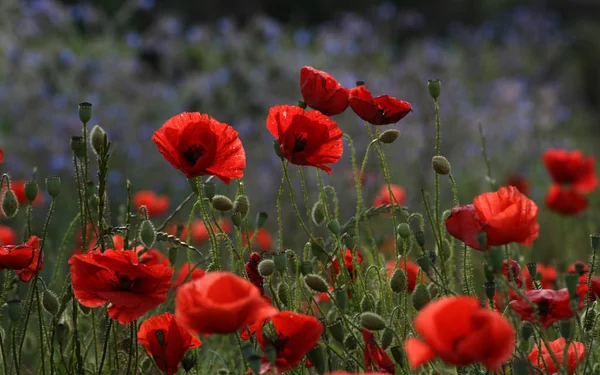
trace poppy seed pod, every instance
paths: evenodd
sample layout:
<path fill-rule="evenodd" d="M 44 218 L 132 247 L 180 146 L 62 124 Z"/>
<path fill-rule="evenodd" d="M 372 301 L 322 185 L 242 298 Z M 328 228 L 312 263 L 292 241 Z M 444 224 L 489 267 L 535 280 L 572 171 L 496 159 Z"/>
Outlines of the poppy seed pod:
<path fill-rule="evenodd" d="M 410 227 L 408 223 L 403 222 L 403 223 L 398 224 L 397 229 L 398 234 L 401 238 L 405 240 L 408 239 L 411 233 L 411 231 Z"/>
<path fill-rule="evenodd" d="M 429 303 L 431 299 L 427 286 L 423 284 L 416 285 L 416 287 L 412 295 L 412 301 L 414 308 L 418 311 L 425 307 Z"/>
<path fill-rule="evenodd" d="M 261 276 L 266 277 L 271 276 L 273 273 L 275 269 L 275 264 L 273 260 L 269 259 L 264 259 L 266 260 L 261 261 L 258 266 L 258 270 Z"/>
<path fill-rule="evenodd" d="M 590 235 L 590 241 L 592 250 L 596 253 L 600 250 L 600 235 L 599 233 L 595 233 Z"/>
<path fill-rule="evenodd" d="M 388 129 L 381 133 L 379 137 L 379 141 L 385 144 L 390 144 L 394 142 L 400 135 L 400 131 L 396 129 Z"/>
<path fill-rule="evenodd" d="M 493 300 L 496 292 L 496 283 L 493 281 L 489 281 L 491 282 L 486 282 L 484 285 L 485 292 L 488 299 L 491 301 Z"/>
<path fill-rule="evenodd" d="M 19 204 L 15 194 L 12 189 L 8 189 L 2 198 L 2 211 L 5 217 L 10 219 L 14 217 L 18 213 Z"/>
<path fill-rule="evenodd" d="M 139 239 L 141 243 L 144 247 L 148 249 L 152 247 L 156 240 L 156 231 L 153 225 L 150 220 L 144 220 L 141 224 L 139 235 Z"/>
<path fill-rule="evenodd" d="M 419 230 L 414 233 L 415 238 L 418 245 L 422 248 L 424 247 L 425 243 L 425 237 L 424 232 Z"/>
<path fill-rule="evenodd" d="M 430 94 L 430 95 L 435 101 L 439 97 L 441 90 L 441 82 L 438 78 L 434 80 L 428 80 L 428 90 Z"/>
<path fill-rule="evenodd" d="M 404 270 L 400 269 L 396 269 L 393 273 L 391 278 L 390 281 L 390 287 L 394 293 L 400 294 L 401 293 L 405 292 L 407 289 L 407 276 Z"/>
<path fill-rule="evenodd" d="M 449 162 L 444 156 L 439 155 L 432 157 L 432 166 L 434 170 L 437 174 L 443 175 L 447 175 L 449 174 L 451 170 L 451 166 Z"/>
<path fill-rule="evenodd" d="M 100 155 L 104 146 L 104 141 L 106 134 L 102 127 L 95 125 L 92 129 L 90 133 L 89 139 L 91 147 L 97 155 Z"/>
<path fill-rule="evenodd" d="M 324 222 L 325 218 L 325 214 L 323 206 L 321 202 L 317 201 L 313 206 L 311 212 L 311 218 L 315 225 L 319 226 Z"/>
<path fill-rule="evenodd" d="M 323 278 L 317 275 L 313 274 L 310 274 L 305 276 L 305 281 L 308 286 L 313 290 L 320 293 L 325 293 L 329 290 L 327 284 Z"/>
<path fill-rule="evenodd" d="M 324 374 L 327 362 L 324 350 L 322 346 L 317 344 L 313 349 L 306 354 L 307 357 L 313 365 L 314 370 L 320 375 Z"/>
<path fill-rule="evenodd" d="M 229 211 L 233 209 L 233 202 L 227 197 L 223 195 L 215 195 L 212 199 L 212 204 L 213 208 L 219 211 L 224 212 Z"/>
<path fill-rule="evenodd" d="M 328 325 L 327 326 L 328 329 L 331 334 L 338 342 L 343 343 L 344 339 L 344 328 L 343 321 L 341 318 L 337 318 L 336 320 Z"/>
<path fill-rule="evenodd" d="M 25 182 L 24 189 L 26 199 L 30 202 L 32 202 L 36 199 L 38 192 L 38 184 L 32 181 L 30 181 L 26 183 Z"/>
<path fill-rule="evenodd" d="M 234 214 L 238 214 L 242 220 L 243 219 L 246 218 L 250 208 L 250 203 L 248 197 L 245 195 L 238 195 L 235 200 L 234 202 L 233 209 Z"/>
<path fill-rule="evenodd" d="M 88 102 L 80 102 L 78 106 L 78 114 L 81 122 L 87 124 L 90 120 L 92 116 L 92 104 Z"/>
<path fill-rule="evenodd" d="M 73 153 L 76 157 L 80 159 L 84 157 L 85 153 L 85 149 L 86 145 L 85 140 L 82 136 L 72 136 L 70 142 L 71 149 Z"/>

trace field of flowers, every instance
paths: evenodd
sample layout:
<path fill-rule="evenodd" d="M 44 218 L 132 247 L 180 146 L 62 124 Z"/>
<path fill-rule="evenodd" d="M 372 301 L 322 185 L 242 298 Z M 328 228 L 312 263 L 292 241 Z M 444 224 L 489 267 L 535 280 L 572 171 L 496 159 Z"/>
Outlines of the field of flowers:
<path fill-rule="evenodd" d="M 600 374 L 596 297 L 600 295 L 600 277 L 595 275 L 600 244 L 596 191 L 594 116 L 585 105 L 573 63 L 564 56 L 575 39 L 554 14 L 518 8 L 476 27 L 451 24 L 447 36 L 399 39 L 398 35 L 417 33 L 427 21 L 418 13 L 400 13 L 388 2 L 366 15 L 344 14 L 338 20 L 309 29 L 293 29 L 266 17 L 257 17 L 241 28 L 225 17 L 210 25 L 186 25 L 166 14 L 141 34 L 126 25 L 148 2 L 136 1 L 112 18 L 90 5 L 65 6 L 52 0 L 27 2 L 8 0 L 0 2 L 0 271 L 0 372 L 7 374 L 363 374 Z"/>

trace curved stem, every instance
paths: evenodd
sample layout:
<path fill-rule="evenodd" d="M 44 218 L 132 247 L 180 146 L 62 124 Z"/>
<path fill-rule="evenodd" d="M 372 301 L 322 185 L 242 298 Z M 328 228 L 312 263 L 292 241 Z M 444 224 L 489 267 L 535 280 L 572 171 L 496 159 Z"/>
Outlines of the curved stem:
<path fill-rule="evenodd" d="M 158 231 L 162 231 L 168 224 L 194 196 L 196 194 L 192 193 L 191 194 L 187 196 L 165 220 L 156 230 Z"/>

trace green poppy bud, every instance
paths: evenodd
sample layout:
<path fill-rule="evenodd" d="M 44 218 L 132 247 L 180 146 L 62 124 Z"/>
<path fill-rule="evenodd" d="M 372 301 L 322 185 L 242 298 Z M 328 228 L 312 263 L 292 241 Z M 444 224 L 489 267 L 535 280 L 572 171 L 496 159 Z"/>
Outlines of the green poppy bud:
<path fill-rule="evenodd" d="M 328 287 L 327 284 L 323 278 L 317 275 L 313 274 L 310 274 L 305 276 L 305 281 L 308 286 L 313 290 L 320 293 L 324 293 L 328 291 Z"/>
<path fill-rule="evenodd" d="M 427 286 L 423 284 L 416 285 L 416 287 L 412 295 L 412 302 L 414 307 L 417 311 L 422 309 L 424 307 L 430 302 L 431 298 L 428 291 Z"/>
<path fill-rule="evenodd" d="M 341 233 L 341 226 L 338 220 L 336 219 L 332 219 L 327 225 L 328 229 L 332 232 L 331 233 L 337 236 Z"/>
<path fill-rule="evenodd" d="M 381 133 L 379 137 L 379 141 L 385 144 L 390 144 L 394 142 L 400 135 L 400 131 L 396 129 L 388 129 Z"/>
<path fill-rule="evenodd" d="M 439 97 L 441 90 L 441 82 L 438 78 L 434 80 L 428 80 L 428 89 L 431 97 L 435 100 Z"/>
<path fill-rule="evenodd" d="M 45 289 L 43 295 L 43 306 L 45 310 L 49 312 L 53 315 L 57 315 L 59 308 L 59 302 L 57 296 L 51 291 L 47 289 Z"/>
<path fill-rule="evenodd" d="M 407 290 L 407 276 L 404 270 L 400 269 L 396 269 L 393 273 L 391 278 L 390 281 L 390 286 L 393 292 L 398 294 L 403 293 Z"/>
<path fill-rule="evenodd" d="M 275 264 L 273 260 L 269 259 L 264 259 L 266 260 L 261 261 L 258 266 L 258 270 L 261 276 L 266 277 L 271 276 L 273 273 L 275 269 Z"/>
<path fill-rule="evenodd" d="M 18 213 L 19 204 L 15 194 L 12 189 L 8 189 L 2 198 L 2 211 L 5 217 L 10 219 L 14 217 Z"/>
<path fill-rule="evenodd" d="M 212 204 L 213 208 L 219 211 L 224 212 L 229 211 L 233 209 L 233 202 L 227 197 L 223 195 L 215 195 L 212 199 Z"/>
<path fill-rule="evenodd" d="M 36 198 L 38 193 L 38 184 L 32 181 L 30 181 L 24 184 L 24 190 L 26 198 L 29 202 L 33 202 Z"/>
<path fill-rule="evenodd" d="M 150 220 L 143 220 L 140 227 L 139 240 L 145 248 L 150 249 L 154 244 L 156 240 L 156 231 L 153 225 Z"/>
<path fill-rule="evenodd" d="M 319 226 L 324 222 L 325 218 L 325 214 L 323 206 L 321 202 L 317 201 L 313 206 L 311 212 L 311 218 L 315 225 Z"/>
<path fill-rule="evenodd" d="M 366 312 L 361 314 L 361 323 L 362 327 L 372 331 L 376 331 L 384 329 L 386 325 L 382 317 L 377 314 L 370 312 Z"/>
<path fill-rule="evenodd" d="M 102 150 L 104 146 L 104 142 L 106 134 L 102 127 L 98 126 L 100 125 L 95 125 L 92 129 L 90 133 L 90 143 L 92 148 L 96 154 L 97 155 L 101 155 Z"/>
<path fill-rule="evenodd" d="M 444 156 L 438 155 L 433 157 L 432 162 L 432 166 L 435 172 L 440 175 L 447 175 L 451 172 L 451 167 L 449 162 Z"/>
<path fill-rule="evenodd" d="M 234 202 L 233 209 L 233 213 L 235 214 L 239 214 L 242 220 L 243 219 L 247 216 L 250 208 L 250 203 L 248 197 L 245 195 L 238 195 L 235 200 Z"/>
<path fill-rule="evenodd" d="M 381 348 L 385 350 L 392 344 L 394 337 L 394 332 L 391 328 L 387 327 L 386 327 L 383 332 L 382 336 L 381 337 Z"/>

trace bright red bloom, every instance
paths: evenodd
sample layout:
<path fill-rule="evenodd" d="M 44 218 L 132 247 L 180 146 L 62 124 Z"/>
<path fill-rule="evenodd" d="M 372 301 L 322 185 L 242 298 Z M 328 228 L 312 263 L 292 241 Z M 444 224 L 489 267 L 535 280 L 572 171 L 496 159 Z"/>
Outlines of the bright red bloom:
<path fill-rule="evenodd" d="M 16 269 L 15 273 L 16 272 L 19 278 L 23 282 L 29 282 L 37 273 L 43 269 L 43 255 L 40 261 L 40 252 L 39 248 L 40 244 L 40 238 L 36 236 L 31 236 L 25 244 L 20 246 L 25 246 L 33 248 L 33 258 L 27 267 L 20 269 Z M 37 267 L 39 262 L 39 268 Z"/>
<path fill-rule="evenodd" d="M 245 263 L 245 269 L 249 279 L 252 284 L 259 289 L 261 295 L 264 295 L 264 286 L 263 288 L 264 281 L 264 277 L 259 273 L 258 266 L 262 259 L 259 253 L 253 252 L 250 256 L 249 261 Z"/>
<path fill-rule="evenodd" d="M 270 320 L 274 329 L 274 335 L 265 334 L 265 329 L 256 329 L 256 337 L 258 342 L 264 351 L 269 345 L 276 350 L 276 358 L 275 362 L 277 373 L 282 373 L 295 367 L 301 362 L 306 353 L 312 349 L 318 342 L 323 331 L 323 326 L 316 317 L 297 313 L 290 311 L 283 311 L 270 317 Z M 263 364 L 260 374 L 271 371 L 271 366 L 267 359 L 263 357 Z"/>
<path fill-rule="evenodd" d="M 297 106 L 281 105 L 283 106 L 275 106 L 270 109 L 266 124 L 268 130 L 278 141 L 279 149 L 283 157 L 293 164 L 312 166 L 319 168 L 331 174 L 331 168 L 325 165 L 336 163 L 341 157 L 343 152 L 342 131 L 335 122 L 318 111 L 307 111 Z"/>
<path fill-rule="evenodd" d="M 262 320 L 277 313 L 277 309 L 266 302 L 262 297 L 258 289 L 248 281 L 231 273 L 223 272 L 209 272 L 202 278 L 183 284 L 178 290 L 175 301 L 175 307 L 176 315 L 180 323 L 192 333 L 197 334 L 208 334 L 217 333 L 226 334 L 235 332 L 257 321 Z"/>
<path fill-rule="evenodd" d="M 364 357 L 366 371 L 373 371 L 373 366 L 377 372 L 378 371 L 388 374 L 395 374 L 395 366 L 388 354 L 378 345 L 375 339 L 375 335 L 369 330 L 362 328 L 363 338 L 365 342 Z"/>
<path fill-rule="evenodd" d="M 541 370 L 546 374 L 554 374 L 560 372 L 550 353 L 551 351 L 559 363 L 561 368 L 565 368 L 564 357 L 564 350 L 567 343 L 562 337 L 549 343 L 549 348 L 543 343 L 541 353 L 537 344 L 534 345 L 529 355 L 529 359 L 532 364 Z M 569 345 L 566 356 L 567 362 L 566 364 L 569 374 L 572 374 L 583 360 L 585 356 L 586 348 L 585 344 L 573 340 Z"/>
<path fill-rule="evenodd" d="M 171 165 L 185 173 L 188 178 L 206 175 L 214 175 L 227 184 L 231 181 L 229 180 L 243 177 L 243 171 L 246 166 L 246 158 L 244 149 L 236 131 L 229 125 L 222 123 L 207 115 L 196 112 L 185 112 L 171 118 L 158 130 L 154 134 L 152 139 L 157 145 L 160 152 Z"/>
<path fill-rule="evenodd" d="M 405 203 L 406 194 L 404 188 L 394 184 L 390 185 L 394 199 L 392 200 L 390 196 L 389 190 L 387 184 L 383 184 L 380 188 L 378 192 L 373 201 L 373 206 L 375 207 L 383 205 L 388 205 L 393 203 L 403 206 Z"/>
<path fill-rule="evenodd" d="M 150 249 L 142 254 L 140 258 L 140 263 L 146 264 L 148 266 L 159 264 L 162 264 L 170 268 L 170 263 L 168 257 L 162 254 L 159 250 L 155 249 Z"/>
<path fill-rule="evenodd" d="M 17 237 L 16 233 L 13 229 L 9 227 L 4 225 L 0 225 L 0 246 L 5 245 L 13 245 L 16 241 L 16 237 Z"/>
<path fill-rule="evenodd" d="M 547 327 L 556 322 L 565 319 L 573 318 L 573 312 L 570 305 L 568 289 L 558 290 L 543 289 L 535 290 L 529 290 L 524 293 L 526 300 L 519 296 L 518 298 L 510 302 L 511 309 L 523 320 L 541 324 L 543 327 Z M 537 307 L 535 312 L 531 304 Z M 536 312 L 539 317 L 539 321 L 536 316 Z"/>
<path fill-rule="evenodd" d="M 458 366 L 465 366 L 475 362 L 479 362 L 492 371 L 497 371 L 513 354 L 515 347 L 515 330 L 509 321 L 497 312 L 482 308 L 479 301 L 473 297 L 461 296 L 459 297 L 446 297 L 433 301 L 420 311 L 414 321 L 415 328 L 424 339 L 409 338 L 405 345 L 406 352 L 411 368 L 415 369 L 438 357 L 447 363 Z"/>
<path fill-rule="evenodd" d="M 186 263 L 181 267 L 179 272 L 173 285 L 173 289 L 176 290 L 182 285 L 187 282 L 199 279 L 206 275 L 206 272 L 202 269 Z M 190 272 L 190 269 L 192 269 L 191 274 L 191 280 L 187 279 Z"/>
<path fill-rule="evenodd" d="M 4 152 L 2 148 L 0 148 L 0 163 L 1 165 L 4 161 Z"/>
<path fill-rule="evenodd" d="M 537 273 L 541 274 L 540 281 L 542 289 L 554 289 L 557 278 L 557 272 L 553 265 L 544 265 L 537 262 L 536 269 Z M 529 290 L 535 289 L 529 272 L 526 272 L 525 275 L 526 288 Z"/>
<path fill-rule="evenodd" d="M 484 193 L 476 197 L 472 205 L 459 206 L 452 209 L 451 214 L 445 221 L 448 232 L 453 236 L 476 250 L 482 250 L 476 238 L 477 232 L 485 232 L 487 236 L 487 247 L 504 245 L 512 242 L 516 242 L 529 247 L 539 235 L 539 226 L 537 222 L 538 207 L 533 201 L 522 194 L 513 186 L 501 187 L 497 192 Z"/>
<path fill-rule="evenodd" d="M 327 73 L 305 65 L 301 70 L 300 77 L 300 85 L 301 93 L 305 103 L 312 108 L 328 116 L 332 116 L 342 112 L 348 107 L 349 89 L 342 87 L 332 76 Z"/>
<path fill-rule="evenodd" d="M 505 259 L 502 266 L 502 273 L 506 279 L 510 282 L 514 280 L 515 283 L 518 288 L 522 288 L 523 281 L 521 277 L 521 268 L 518 262 L 513 259 L 510 259 L 510 268 L 512 272 L 509 271 L 508 261 Z"/>
<path fill-rule="evenodd" d="M 39 257 L 39 238 L 36 236 L 32 236 L 25 244 L 19 245 L 5 245 L 0 248 L 0 270 L 5 269 L 11 269 L 16 270 L 21 281 L 26 282 L 30 281 L 35 273 L 36 268 Z"/>
<path fill-rule="evenodd" d="M 154 191 L 148 190 L 143 190 L 135 193 L 132 198 L 133 203 L 135 207 L 138 208 L 142 206 L 146 206 L 149 216 L 153 217 L 157 217 L 163 215 L 168 209 L 170 205 L 170 200 L 168 196 L 164 195 L 157 195 Z"/>
<path fill-rule="evenodd" d="M 203 243 L 209 239 L 209 235 L 208 230 L 203 220 L 199 219 L 192 220 L 191 231 L 191 238 L 192 242 L 199 244 Z M 218 223 L 224 233 L 229 233 L 231 230 L 231 225 L 227 220 L 222 220 Z M 179 238 L 183 241 L 187 241 L 187 225 L 184 225 L 184 228 Z M 174 235 L 176 234 L 176 225 L 173 225 L 168 229 L 167 233 Z M 219 234 L 219 228 L 215 225 L 211 223 L 214 232 Z"/>
<path fill-rule="evenodd" d="M 545 201 L 547 207 L 554 211 L 564 215 L 576 215 L 585 210 L 589 204 L 587 199 L 573 187 L 563 187 L 557 184 L 552 184 L 546 196 Z"/>
<path fill-rule="evenodd" d="M 73 255 L 69 261 L 75 298 L 85 307 L 96 308 L 109 301 L 108 313 L 111 318 L 122 324 L 127 324 L 140 317 L 166 300 L 166 294 L 170 287 L 172 273 L 168 266 L 161 264 L 148 266 L 139 261 L 137 253 L 131 250 L 116 250 L 108 249 L 102 253 L 97 251 Z"/>
<path fill-rule="evenodd" d="M 530 184 L 528 180 L 524 177 L 519 175 L 511 175 L 508 179 L 506 185 L 507 186 L 513 186 L 517 188 L 521 193 L 525 195 L 529 195 L 530 188 Z"/>
<path fill-rule="evenodd" d="M 583 153 L 579 150 L 575 150 L 570 152 L 562 149 L 549 149 L 544 152 L 543 157 L 543 161 L 551 176 L 554 183 L 562 185 L 569 185 L 575 189 L 578 193 L 588 193 L 594 190 L 598 185 L 598 180 L 595 171 L 595 161 L 593 156 L 584 157 Z"/>
<path fill-rule="evenodd" d="M 419 275 L 420 268 L 417 264 L 405 258 L 403 258 L 400 262 L 399 268 L 405 271 L 407 278 L 407 286 L 409 293 L 412 293 L 416 287 L 418 273 Z M 391 260 L 387 262 L 386 266 L 388 274 L 388 277 L 391 277 L 393 273 L 396 268 L 397 260 Z M 424 284 L 425 282 L 425 275 L 421 273 L 421 283 Z"/>
<path fill-rule="evenodd" d="M 357 270 L 354 269 L 353 264 L 353 255 L 351 249 L 346 249 L 344 253 L 344 262 L 345 266 L 349 273 L 352 280 L 357 276 Z M 334 256 L 332 260 L 332 264 L 330 270 L 331 277 L 334 282 L 336 277 L 340 272 L 340 268 L 339 263 L 335 256 Z M 356 252 L 356 260 L 355 260 L 358 265 L 362 264 L 364 259 L 362 254 L 358 249 Z"/>
<path fill-rule="evenodd" d="M 369 90 L 365 86 L 361 85 L 350 90 L 349 103 L 354 112 L 362 119 L 374 125 L 384 125 L 396 123 L 412 111 L 411 104 L 407 102 L 397 99 L 387 95 L 382 95 L 374 98 Z"/>
<path fill-rule="evenodd" d="M 185 353 L 189 349 L 198 347 L 202 344 L 200 340 L 192 335 L 180 325 L 172 314 L 167 312 L 159 316 L 154 316 L 145 321 L 140 325 L 137 337 L 140 344 L 144 346 L 148 354 L 152 356 L 159 369 L 166 371 L 168 375 L 173 375 L 178 371 L 179 364 Z M 161 341 L 158 337 L 162 337 Z"/>
<path fill-rule="evenodd" d="M 245 232 L 242 233 L 242 245 L 247 247 L 247 239 L 250 238 L 253 246 L 257 246 L 261 252 L 267 252 L 271 250 L 273 241 L 272 235 L 270 233 L 267 229 L 261 228 L 256 233 L 254 236 L 255 230 L 249 230 L 246 236 Z M 254 239 L 252 240 L 253 235 Z"/>
<path fill-rule="evenodd" d="M 19 205 L 23 205 L 29 202 L 26 197 L 25 192 L 25 184 L 29 181 L 21 180 L 11 180 L 10 186 L 14 193 L 19 203 Z M 37 196 L 32 203 L 35 207 L 41 205 L 44 201 L 43 195 L 39 190 Z"/>
<path fill-rule="evenodd" d="M 581 261 L 578 260 L 569 265 L 569 266 L 567 270 L 568 273 L 576 273 L 580 275 L 580 276 L 585 274 L 589 272 L 589 267 L 585 262 Z"/>

